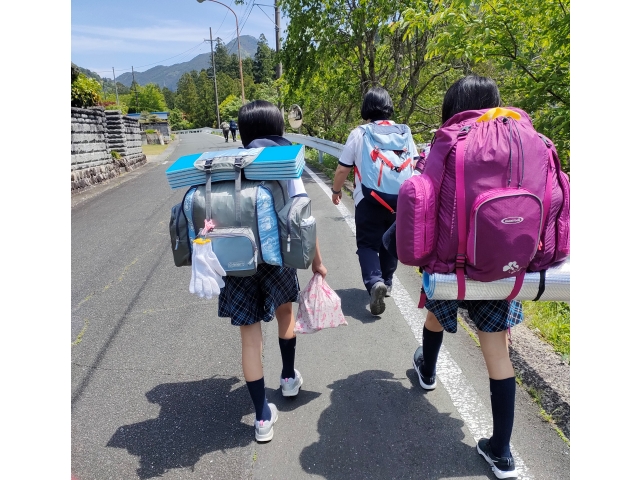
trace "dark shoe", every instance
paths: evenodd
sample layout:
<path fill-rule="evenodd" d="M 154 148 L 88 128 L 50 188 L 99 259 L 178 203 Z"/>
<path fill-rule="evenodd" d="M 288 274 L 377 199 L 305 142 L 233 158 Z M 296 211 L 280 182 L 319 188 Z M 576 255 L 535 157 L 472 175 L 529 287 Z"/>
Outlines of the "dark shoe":
<path fill-rule="evenodd" d="M 422 388 L 426 390 L 433 390 L 436 388 L 437 384 L 436 376 L 426 378 L 422 375 L 421 370 L 422 366 L 424 362 L 423 351 L 423 347 L 419 346 L 416 350 L 414 354 L 413 361 L 413 365 L 416 372 L 418 374 L 419 382 Z"/>
<path fill-rule="evenodd" d="M 385 306 L 384 299 L 386 295 L 387 290 L 387 286 L 382 282 L 378 282 L 371 288 L 370 308 L 370 312 L 374 315 L 378 315 L 382 314 L 385 310 Z"/>
<path fill-rule="evenodd" d="M 478 441 L 477 450 L 491 466 L 493 471 L 497 478 L 501 479 L 512 478 L 518 478 L 518 473 L 515 469 L 515 464 L 512 456 L 504 457 L 496 457 L 493 453 L 490 444 L 490 440 L 486 438 L 482 438 Z"/>

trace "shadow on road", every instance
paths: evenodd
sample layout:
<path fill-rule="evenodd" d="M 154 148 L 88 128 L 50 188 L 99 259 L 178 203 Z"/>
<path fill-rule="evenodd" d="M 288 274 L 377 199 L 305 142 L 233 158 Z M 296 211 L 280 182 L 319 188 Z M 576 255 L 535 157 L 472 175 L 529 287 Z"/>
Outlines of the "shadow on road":
<path fill-rule="evenodd" d="M 236 377 L 214 378 L 189 382 L 160 384 L 145 394 L 149 402 L 161 405 L 158 418 L 120 427 L 107 443 L 107 447 L 124 448 L 130 454 L 140 457 L 137 472 L 138 478 L 145 479 L 161 476 L 171 469 L 188 467 L 193 468 L 203 455 L 214 451 L 246 446 L 254 442 L 253 426 L 242 423 L 242 417 L 255 411 L 243 381 Z M 276 400 L 277 407 L 284 412 L 300 406 L 318 397 L 318 393 L 302 390 L 292 406 L 284 399 Z M 267 391 L 267 398 L 272 401 L 281 397 L 276 391 Z M 242 386 L 236 387 L 240 381 Z"/>
<path fill-rule="evenodd" d="M 463 443 L 463 422 L 446 414 L 440 413 L 429 401 L 424 391 L 414 386 L 408 390 L 389 372 L 377 370 L 367 370 L 331 384 L 331 405 L 321 414 L 318 424 L 319 441 L 304 449 L 300 456 L 300 463 L 306 473 L 320 475 L 327 480 L 364 479 L 407 479 L 411 478 L 430 479 L 487 475 L 491 472 L 474 447 Z"/>
<path fill-rule="evenodd" d="M 380 319 L 382 317 L 372 315 L 368 308 L 370 300 L 370 296 L 363 285 L 361 288 L 336 289 L 335 291 L 341 299 L 342 313 L 347 317 L 351 317 L 355 320 L 365 324 L 374 322 Z M 392 299 L 385 299 L 385 303 Z"/>

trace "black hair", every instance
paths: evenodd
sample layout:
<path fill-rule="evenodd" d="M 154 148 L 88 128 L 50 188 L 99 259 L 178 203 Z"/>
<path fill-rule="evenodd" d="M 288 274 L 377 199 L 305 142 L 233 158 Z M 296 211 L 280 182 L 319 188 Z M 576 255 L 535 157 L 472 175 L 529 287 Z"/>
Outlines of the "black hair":
<path fill-rule="evenodd" d="M 361 112 L 361 116 L 363 120 L 369 120 L 373 121 L 390 119 L 394 113 L 394 107 L 390 95 L 384 88 L 378 87 L 372 87 L 365 95 L 362 103 Z"/>
<path fill-rule="evenodd" d="M 454 115 L 460 112 L 468 110 L 477 110 L 496 107 L 500 106 L 501 100 L 498 88 L 496 82 L 490 78 L 473 75 L 469 75 L 458 80 L 448 89 L 444 97 L 442 108 L 442 122 L 443 124 Z"/>
<path fill-rule="evenodd" d="M 285 129 L 284 119 L 281 111 L 273 104 L 264 100 L 256 100 L 242 106 L 239 111 L 237 123 L 240 136 L 243 146 L 246 148 L 253 140 L 271 135 L 283 136 Z"/>

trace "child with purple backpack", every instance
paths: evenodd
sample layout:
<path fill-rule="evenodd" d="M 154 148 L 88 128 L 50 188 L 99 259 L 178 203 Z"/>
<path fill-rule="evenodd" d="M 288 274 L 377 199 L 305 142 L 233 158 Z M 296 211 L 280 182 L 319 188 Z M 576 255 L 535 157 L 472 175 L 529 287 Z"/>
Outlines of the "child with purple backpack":
<path fill-rule="evenodd" d="M 449 300 L 426 300 L 425 307 L 428 311 L 423 329 L 423 344 L 414 352 L 413 365 L 418 375 L 420 386 L 426 390 L 433 390 L 436 386 L 436 364 L 443 337 L 443 330 L 454 334 L 457 329 L 457 314 L 459 308 L 467 310 L 478 331 L 478 336 L 489 375 L 493 421 L 493 434 L 490 439 L 484 438 L 480 439 L 477 445 L 477 450 L 491 466 L 496 476 L 501 479 L 518 477 L 509 445 L 514 419 L 516 381 L 513 367 L 509 356 L 508 339 L 508 329 L 523 322 L 523 311 L 521 302 L 514 300 L 467 301 Z M 500 106 L 501 101 L 497 85 L 492 79 L 476 76 L 467 76 L 454 83 L 445 94 L 442 109 L 442 124 L 456 114 L 468 110 L 479 110 Z"/>

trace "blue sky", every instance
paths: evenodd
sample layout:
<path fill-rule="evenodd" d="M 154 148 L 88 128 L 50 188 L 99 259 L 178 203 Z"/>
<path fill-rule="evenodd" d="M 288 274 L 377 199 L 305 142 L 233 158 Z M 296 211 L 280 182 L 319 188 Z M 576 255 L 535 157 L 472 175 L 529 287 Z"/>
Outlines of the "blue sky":
<path fill-rule="evenodd" d="M 201 4 L 194 0 L 71 0 L 71 61 L 81 67 L 89 69 L 104 77 L 113 78 L 112 66 L 117 76 L 132 69 L 141 72 L 158 65 L 170 65 L 188 61 L 199 54 L 211 51 L 208 43 L 203 40 L 209 38 L 209 28 L 211 27 L 214 39 L 219 36 L 226 43 L 236 37 L 236 23 L 232 12 L 223 6 L 210 1 Z M 220 0 L 236 13 L 241 35 L 251 35 L 258 38 L 262 32 L 275 50 L 275 14 L 272 0 L 245 0 L 246 5 L 236 5 L 233 0 Z M 286 18 L 281 14 L 281 37 L 285 38 Z"/>

